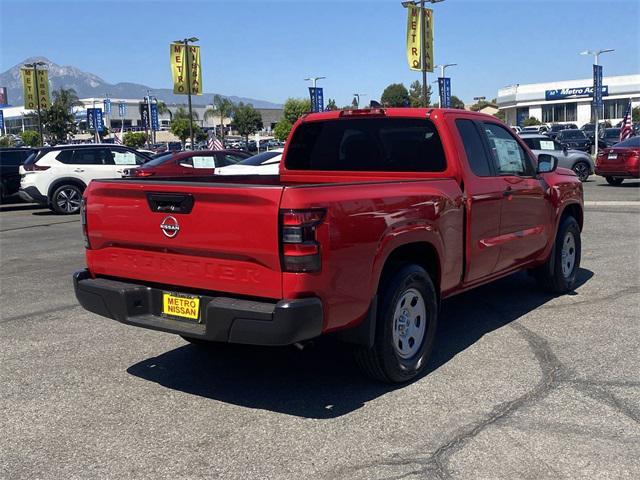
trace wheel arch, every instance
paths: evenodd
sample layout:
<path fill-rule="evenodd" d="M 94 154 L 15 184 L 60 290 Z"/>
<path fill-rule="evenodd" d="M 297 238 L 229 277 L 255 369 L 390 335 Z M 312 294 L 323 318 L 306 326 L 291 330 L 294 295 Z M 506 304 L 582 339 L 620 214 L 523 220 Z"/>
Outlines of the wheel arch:
<path fill-rule="evenodd" d="M 63 177 L 58 179 L 57 179 L 50 185 L 47 193 L 47 197 L 51 203 L 53 193 L 61 186 L 66 185 L 73 185 L 79 187 L 83 192 L 87 186 L 83 181 L 73 177 Z"/>
<path fill-rule="evenodd" d="M 562 223 L 566 217 L 571 216 L 575 218 L 579 225 L 581 232 L 583 228 L 584 214 L 581 204 L 575 203 L 570 203 L 564 207 L 559 218 L 557 229 Z"/>

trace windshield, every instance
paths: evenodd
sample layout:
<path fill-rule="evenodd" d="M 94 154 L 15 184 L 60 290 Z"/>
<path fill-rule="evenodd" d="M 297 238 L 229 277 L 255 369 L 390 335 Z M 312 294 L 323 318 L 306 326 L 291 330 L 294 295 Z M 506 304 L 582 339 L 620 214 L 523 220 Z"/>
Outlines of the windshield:
<path fill-rule="evenodd" d="M 566 130 L 561 132 L 561 134 L 562 138 L 571 139 L 585 139 L 585 133 L 579 130 Z"/>
<path fill-rule="evenodd" d="M 615 128 L 611 129 L 606 129 L 605 133 L 605 137 L 608 138 L 612 138 L 619 137 L 620 133 L 620 129 L 618 128 Z"/>
<path fill-rule="evenodd" d="M 172 159 L 174 155 L 174 153 L 169 153 L 162 155 L 153 159 L 149 161 L 144 164 L 146 166 L 158 166 Z"/>
<path fill-rule="evenodd" d="M 593 124 L 586 124 L 583 126 L 583 130 L 586 131 L 594 131 L 595 129 L 595 125 Z"/>
<path fill-rule="evenodd" d="M 276 156 L 281 155 L 281 152 L 277 151 L 268 151 L 253 156 L 246 159 L 242 161 L 237 163 L 237 165 L 255 166 L 262 165 L 266 163 L 270 160 Z"/>

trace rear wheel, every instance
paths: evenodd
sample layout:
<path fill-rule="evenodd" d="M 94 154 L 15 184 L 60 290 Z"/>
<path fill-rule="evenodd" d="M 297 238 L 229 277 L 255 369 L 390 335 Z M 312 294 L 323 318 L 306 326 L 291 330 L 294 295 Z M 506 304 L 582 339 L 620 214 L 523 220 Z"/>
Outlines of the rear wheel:
<path fill-rule="evenodd" d="M 621 185 L 625 179 L 621 178 L 608 176 L 604 178 L 606 180 L 608 184 L 616 186 Z"/>
<path fill-rule="evenodd" d="M 63 185 L 57 188 L 52 195 L 50 207 L 55 213 L 62 214 L 75 214 L 79 212 L 82 195 L 82 190 L 75 185 L 67 184 L 69 185 Z"/>
<path fill-rule="evenodd" d="M 572 169 L 578 177 L 582 182 L 586 182 L 591 173 L 590 166 L 585 162 L 580 161 L 573 165 Z"/>
<path fill-rule="evenodd" d="M 581 258 L 581 237 L 579 225 L 573 216 L 566 216 L 562 222 L 557 233 L 553 250 L 548 260 L 540 267 L 534 270 L 534 274 L 541 286 L 554 293 L 567 293 L 574 289 Z"/>
<path fill-rule="evenodd" d="M 373 379 L 389 383 L 400 383 L 409 381 L 425 370 L 432 349 L 437 325 L 438 307 L 435 288 L 427 272 L 419 265 L 405 265 L 398 268 L 395 273 L 382 282 L 378 294 L 379 301 L 374 344 L 372 348 L 358 347 L 355 353 L 357 363 L 365 374 Z"/>

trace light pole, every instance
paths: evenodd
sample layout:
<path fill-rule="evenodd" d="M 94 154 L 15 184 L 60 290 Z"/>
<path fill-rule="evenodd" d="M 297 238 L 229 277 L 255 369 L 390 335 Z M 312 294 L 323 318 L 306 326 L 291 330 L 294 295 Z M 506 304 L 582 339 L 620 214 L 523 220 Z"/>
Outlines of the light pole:
<path fill-rule="evenodd" d="M 456 65 L 458 64 L 455 63 L 451 64 L 447 64 L 435 65 L 436 68 L 440 67 L 441 73 L 440 78 L 444 78 L 445 76 L 445 68 L 453 66 L 458 66 Z M 442 106 L 441 97 L 439 94 L 439 98 L 438 105 L 440 109 Z"/>
<path fill-rule="evenodd" d="M 595 124 L 594 129 L 594 153 L 597 158 L 599 145 L 598 146 L 599 138 L 599 112 L 600 106 L 594 106 L 594 120 Z M 598 64 L 600 54 L 605 53 L 612 52 L 616 49 L 603 49 L 595 51 L 587 50 L 580 52 L 580 55 L 594 55 L 594 65 L 600 65 Z M 594 90 L 594 99 L 596 94 Z"/>
<path fill-rule="evenodd" d="M 194 148 L 193 121 L 192 105 L 191 92 L 191 81 L 190 77 L 191 73 L 191 67 L 189 63 L 190 59 L 189 48 L 189 42 L 193 43 L 199 41 L 199 39 L 195 37 L 187 38 L 181 40 L 177 40 L 173 43 L 183 43 L 185 47 L 186 78 L 188 86 L 187 88 L 188 100 L 189 122 L 189 127 L 191 143 L 191 150 L 195 149 Z"/>
<path fill-rule="evenodd" d="M 353 94 L 356 100 L 356 108 L 359 108 L 360 104 L 360 98 L 368 95 L 365 93 L 355 93 Z"/>
<path fill-rule="evenodd" d="M 442 2 L 445 0 L 410 0 L 401 2 L 402 6 L 406 8 L 409 6 L 419 6 L 420 10 L 421 28 L 421 58 L 422 80 L 422 94 L 424 105 L 422 106 L 427 107 L 427 79 L 426 56 L 426 37 L 425 33 L 426 27 L 425 3 L 429 3 L 433 4 Z"/>
<path fill-rule="evenodd" d="M 326 79 L 327 78 L 323 76 L 320 76 L 316 77 L 310 77 L 303 79 L 306 81 L 312 81 L 312 86 L 314 90 L 314 95 L 316 95 L 316 100 L 317 98 L 317 94 L 316 89 L 317 81 L 322 79 Z M 311 105 L 311 110 L 314 111 L 314 105 Z"/>
<path fill-rule="evenodd" d="M 47 63 L 39 61 L 29 64 L 24 64 L 24 67 L 29 68 L 33 68 L 34 72 L 35 90 L 37 101 L 38 124 L 40 140 L 40 146 L 43 146 L 44 139 L 43 138 L 43 132 L 41 112 L 41 107 L 39 89 L 38 85 L 37 66 L 45 66 Z"/>

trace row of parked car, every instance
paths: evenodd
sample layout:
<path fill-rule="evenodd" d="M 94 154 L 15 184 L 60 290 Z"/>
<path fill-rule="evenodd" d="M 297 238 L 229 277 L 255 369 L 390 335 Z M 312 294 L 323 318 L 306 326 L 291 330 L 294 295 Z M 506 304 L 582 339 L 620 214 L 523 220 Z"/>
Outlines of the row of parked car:
<path fill-rule="evenodd" d="M 225 150 L 213 151 L 203 150 L 168 152 L 154 158 L 144 153 L 125 146 L 110 144 L 84 144 L 37 148 L 12 148 L 0 149 L 0 171 L 1 175 L 0 194 L 3 199 L 17 193 L 22 200 L 48 206 L 53 212 L 61 214 L 73 214 L 79 211 L 83 191 L 92 180 L 127 177 L 166 177 L 185 176 L 277 174 L 282 149 L 276 149 L 255 155 L 239 150 Z"/>
<path fill-rule="evenodd" d="M 511 128 L 519 134 L 540 134 L 556 140 L 570 148 L 586 152 L 590 152 L 595 142 L 595 123 L 588 123 L 579 128 L 574 124 L 562 124 L 540 125 L 522 127 L 512 126 Z M 602 124 L 599 133 L 599 149 L 611 147 L 619 142 L 621 127 L 606 127 Z M 633 126 L 635 135 L 640 135 L 640 123 Z"/>

